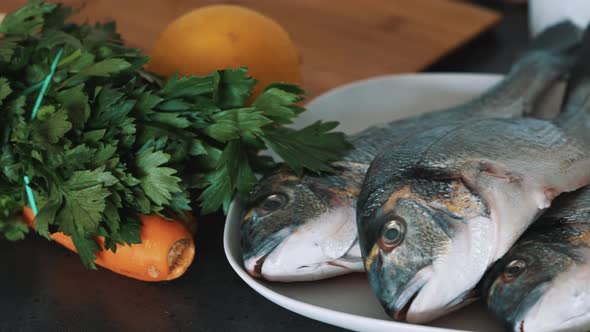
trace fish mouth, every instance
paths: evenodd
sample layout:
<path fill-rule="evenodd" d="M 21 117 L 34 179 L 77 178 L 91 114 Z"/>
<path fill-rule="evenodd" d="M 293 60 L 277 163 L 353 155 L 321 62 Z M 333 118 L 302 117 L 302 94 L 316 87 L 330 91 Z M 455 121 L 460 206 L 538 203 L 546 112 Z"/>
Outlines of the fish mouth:
<path fill-rule="evenodd" d="M 539 285 L 530 292 L 519 305 L 515 311 L 521 314 L 512 320 L 507 325 L 513 327 L 515 331 L 524 332 L 573 331 L 588 331 L 588 326 L 590 326 L 590 313 L 587 309 L 590 305 L 580 305 L 580 298 L 588 299 L 582 294 L 578 299 L 570 293 L 563 294 L 563 288 L 551 288 L 556 283 L 560 285 L 564 284 L 559 279 L 552 282 L 546 282 Z M 577 283 L 586 289 L 586 282 L 587 278 L 581 277 Z"/>
<path fill-rule="evenodd" d="M 262 278 L 262 267 L 269 254 L 267 254 L 260 257 L 253 257 L 248 259 L 244 262 L 244 266 L 246 270 L 247 273 L 253 277 L 260 278 Z"/>
<path fill-rule="evenodd" d="M 522 298 L 520 302 L 514 311 L 515 314 L 516 315 L 506 321 L 513 326 L 515 331 L 524 332 L 528 315 L 533 311 L 538 308 L 535 306 L 541 298 L 543 293 L 546 289 L 548 284 L 547 282 L 543 282 L 538 285 L 531 290 L 525 295 Z"/>
<path fill-rule="evenodd" d="M 449 303 L 442 312 L 440 316 L 444 316 L 470 304 L 476 301 L 480 298 L 480 292 L 476 289 L 472 289 L 460 295 L 454 300 Z"/>
<path fill-rule="evenodd" d="M 407 317 L 407 314 L 413 302 L 417 296 L 420 290 L 421 289 L 418 289 L 403 306 L 401 309 L 397 310 L 389 310 L 388 315 L 397 321 L 401 321 L 405 322 Z"/>
<path fill-rule="evenodd" d="M 440 311 L 436 315 L 435 317 L 440 317 L 446 315 L 455 311 L 479 299 L 479 292 L 476 290 L 472 290 L 461 295 L 451 302 Z M 415 291 L 415 292 L 403 306 L 398 310 L 392 310 L 388 313 L 394 320 L 399 321 L 414 323 L 420 323 L 423 321 L 414 321 L 414 319 L 408 319 L 408 314 L 414 301 L 418 296 L 420 292 L 421 288 Z"/>
<path fill-rule="evenodd" d="M 455 311 L 479 299 L 479 292 L 475 289 L 464 292 L 446 304 L 438 308 L 423 311 L 417 300 L 425 289 L 433 273 L 433 268 L 427 267 L 418 272 L 396 299 L 392 306 L 385 311 L 395 320 L 413 323 L 424 323 L 430 321 L 447 314 Z"/>
<path fill-rule="evenodd" d="M 285 282 L 298 281 L 309 281 L 322 279 L 334 276 L 356 272 L 362 272 L 363 268 L 362 258 L 357 258 L 345 256 L 335 260 L 299 266 L 291 271 L 287 271 L 275 270 L 273 265 L 268 268 L 263 268 L 267 259 L 273 253 L 271 252 L 262 256 L 252 257 L 244 261 L 244 267 L 246 271 L 250 276 L 271 281 L 281 281 Z"/>
<path fill-rule="evenodd" d="M 475 289 L 470 290 L 459 296 L 453 301 L 449 304 L 448 308 L 452 311 L 476 301 L 480 299 L 480 293 L 477 288 L 473 288 Z"/>
<path fill-rule="evenodd" d="M 254 250 L 246 252 L 243 252 L 243 264 L 247 273 L 252 276 L 258 278 L 262 278 L 262 268 L 266 260 L 275 250 L 292 232 L 291 228 L 286 228 L 273 235 Z"/>
<path fill-rule="evenodd" d="M 521 332 L 529 332 L 536 331 L 534 332 L 563 331 L 579 331 L 586 330 L 588 325 L 590 322 L 590 317 L 588 313 L 580 313 L 567 318 L 557 324 L 553 325 L 548 324 L 548 325 L 541 327 L 533 325 L 534 326 L 530 326 L 526 323 L 530 321 L 525 319 L 519 321 L 515 326 L 514 331 Z M 537 321 L 533 320 L 533 324 Z"/>
<path fill-rule="evenodd" d="M 407 321 L 407 315 L 414 301 L 428 281 L 428 279 L 432 273 L 432 267 L 428 267 L 421 270 L 414 276 L 395 300 L 391 309 L 385 311 L 396 321 Z"/>

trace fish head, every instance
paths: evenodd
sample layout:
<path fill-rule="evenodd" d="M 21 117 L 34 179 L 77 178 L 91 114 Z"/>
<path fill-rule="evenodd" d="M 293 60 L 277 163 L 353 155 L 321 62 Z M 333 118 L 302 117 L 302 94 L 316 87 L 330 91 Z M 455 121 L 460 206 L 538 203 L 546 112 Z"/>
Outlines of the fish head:
<path fill-rule="evenodd" d="M 590 325 L 590 291 L 587 286 L 590 273 L 589 259 L 590 253 L 587 248 L 583 251 L 572 250 L 571 244 L 555 241 L 561 235 L 550 231 L 546 238 L 547 242 L 538 240 L 522 241 L 515 246 L 487 272 L 482 282 L 482 291 L 484 300 L 492 313 L 502 321 L 509 330 L 523 332 L 534 331 L 579 330 L 574 328 L 583 321 L 582 327 Z"/>
<path fill-rule="evenodd" d="M 473 290 L 479 279 L 474 280 L 470 270 L 474 269 L 483 275 L 485 268 L 479 260 L 486 260 L 485 244 L 479 223 L 488 223 L 486 206 L 478 196 L 474 194 L 459 180 L 433 180 L 407 179 L 402 182 L 375 192 L 374 198 L 363 202 L 364 212 L 359 204 L 358 222 L 360 244 L 372 289 L 389 315 L 396 320 L 418 323 L 427 322 L 453 311 L 475 300 L 478 294 Z"/>
<path fill-rule="evenodd" d="M 321 279 L 354 271 L 362 271 L 362 261 L 356 245 L 358 254 L 354 255 L 354 245 L 357 241 L 354 204 L 356 200 L 355 188 L 347 187 L 346 180 L 339 180 L 337 175 L 331 176 L 320 176 L 306 175 L 299 177 L 286 170 L 282 169 L 259 182 L 247 203 L 241 227 L 241 242 L 245 269 L 250 275 L 274 281 L 303 281 Z"/>

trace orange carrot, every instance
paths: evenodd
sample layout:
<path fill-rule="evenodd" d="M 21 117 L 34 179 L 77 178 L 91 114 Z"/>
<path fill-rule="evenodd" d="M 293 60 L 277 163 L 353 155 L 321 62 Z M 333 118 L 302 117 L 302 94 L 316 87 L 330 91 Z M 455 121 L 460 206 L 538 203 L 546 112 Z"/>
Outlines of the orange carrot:
<path fill-rule="evenodd" d="M 131 245 L 117 245 L 116 254 L 109 250 L 104 250 L 96 253 L 97 257 L 94 262 L 98 265 L 125 276 L 145 281 L 162 281 L 175 279 L 183 275 L 192 262 L 195 254 L 195 248 L 192 235 L 187 226 L 178 220 L 170 221 L 154 215 L 139 215 L 142 222 L 142 229 L 140 235 L 142 243 Z M 49 235 L 54 241 L 73 251 L 77 252 L 71 238 L 60 231 Z M 30 227 L 34 227 L 34 215 L 30 207 L 23 207 L 23 214 L 24 220 Z M 95 239 L 99 245 L 104 248 L 104 240 L 101 236 Z M 195 220 L 189 215 L 193 225 Z"/>

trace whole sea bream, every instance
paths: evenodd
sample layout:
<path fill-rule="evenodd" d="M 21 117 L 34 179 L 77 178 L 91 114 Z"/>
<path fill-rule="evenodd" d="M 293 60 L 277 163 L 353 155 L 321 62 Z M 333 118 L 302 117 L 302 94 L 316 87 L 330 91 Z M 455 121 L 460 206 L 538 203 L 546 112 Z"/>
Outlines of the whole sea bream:
<path fill-rule="evenodd" d="M 275 281 L 303 281 L 321 279 L 357 271 L 364 271 L 358 242 L 355 207 L 363 179 L 370 162 L 383 147 L 401 142 L 406 138 L 442 125 L 481 118 L 512 118 L 531 113 L 535 105 L 548 89 L 567 73 L 571 62 L 566 53 L 577 44 L 577 29 L 570 24 L 564 23 L 554 27 L 543 34 L 533 43 L 531 50 L 516 63 L 504 80 L 477 99 L 460 106 L 370 128 L 350 137 L 355 148 L 340 162 L 334 164 L 335 173 L 321 175 L 307 174 L 300 178 L 290 172 L 282 169 L 262 180 L 247 201 L 241 228 L 241 243 L 245 268 L 251 275 Z"/>
<path fill-rule="evenodd" d="M 566 194 L 557 198 L 551 208 L 523 235 L 509 252 L 487 273 L 482 286 L 484 299 L 488 307 L 505 325 L 509 330 L 524 332 L 565 331 L 576 332 L 590 332 L 590 187 L 586 187 L 573 193 Z M 568 84 L 567 101 L 559 125 L 570 127 L 586 140 L 590 134 L 590 121 L 588 115 L 578 110 L 590 111 L 590 33 L 588 28 L 578 63 L 572 70 L 573 74 Z"/>
<path fill-rule="evenodd" d="M 409 138 L 397 145 L 388 147 L 374 159 L 367 173 L 359 199 L 357 219 L 361 249 L 372 288 L 385 309 L 394 319 L 417 323 L 428 322 L 465 305 L 477 298 L 474 289 L 488 268 L 505 254 L 520 236 L 557 195 L 580 188 L 590 183 L 590 132 L 588 124 L 590 115 L 589 90 L 587 84 L 582 84 L 570 90 L 564 110 L 554 123 L 532 118 L 508 119 L 485 119 L 435 128 Z M 590 48 L 590 41 L 586 35 L 586 42 Z"/>
<path fill-rule="evenodd" d="M 504 324 L 509 330 L 517 332 L 535 332 L 558 331 L 583 332 L 590 331 L 590 187 L 586 187 L 573 193 L 563 195 L 557 198 L 551 208 L 531 227 L 508 253 L 487 274 L 483 284 L 483 295 L 487 306 Z"/>

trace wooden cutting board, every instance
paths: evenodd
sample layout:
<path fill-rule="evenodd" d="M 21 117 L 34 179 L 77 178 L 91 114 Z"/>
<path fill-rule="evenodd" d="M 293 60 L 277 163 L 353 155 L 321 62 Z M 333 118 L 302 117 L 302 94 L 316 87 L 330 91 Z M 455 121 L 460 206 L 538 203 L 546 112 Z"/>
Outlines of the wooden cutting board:
<path fill-rule="evenodd" d="M 148 55 L 162 28 L 174 18 L 196 7 L 216 3 L 240 4 L 257 10 L 276 19 L 291 34 L 302 54 L 304 86 L 311 97 L 336 86 L 356 80 L 383 74 L 419 71 L 496 23 L 500 17 L 498 13 L 460 1 L 446 0 L 242 0 L 225 1 L 205 0 L 87 0 L 85 6 L 77 16 L 77 21 L 115 19 L 118 23 L 119 31 L 129 44 L 144 49 Z M 27 0 L 0 0 L 0 12 L 10 11 L 24 4 Z M 78 6 L 81 0 L 64 0 L 66 4 Z"/>

